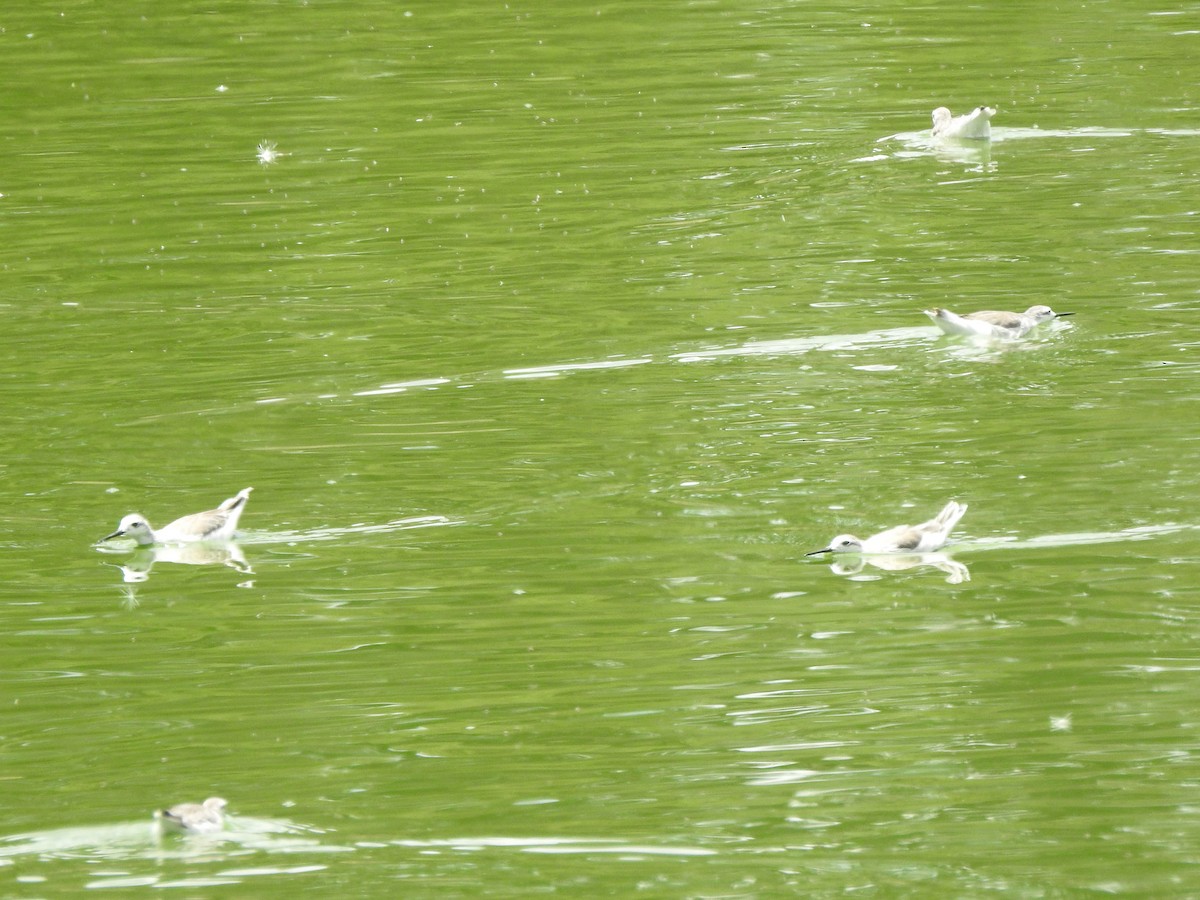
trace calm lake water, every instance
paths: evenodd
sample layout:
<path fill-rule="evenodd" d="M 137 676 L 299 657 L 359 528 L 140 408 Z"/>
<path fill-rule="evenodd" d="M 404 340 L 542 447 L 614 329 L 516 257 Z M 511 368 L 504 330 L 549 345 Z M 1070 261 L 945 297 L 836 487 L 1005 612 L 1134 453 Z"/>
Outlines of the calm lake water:
<path fill-rule="evenodd" d="M 0 12 L 4 167 L 0 174 L 0 309 L 5 335 L 0 594 L 0 896 L 33 897 L 182 888 L 187 896 L 644 896 L 651 897 L 1200 895 L 1200 516 L 1199 113 L 1200 25 L 1193 12 L 1148 2 L 939 4 L 875 3 L 184 3 L 159 8 L 69 1 L 50 6 L 19 2 Z M 132 510 L 159 524 L 212 505 L 253 485 L 236 551 L 186 560 L 93 545 Z M 970 504 L 948 556 L 901 570 L 803 556 L 842 531 L 864 534 L 931 516 L 950 498 Z M 1037 302 L 1076 314 L 1016 347 L 979 347 L 939 336 L 922 309 L 1022 309 Z M 153 839 L 152 810 L 213 795 L 229 799 L 230 827 L 216 839 Z M 991 145 L 935 148 L 927 138 L 931 108 L 997 106 Z"/>

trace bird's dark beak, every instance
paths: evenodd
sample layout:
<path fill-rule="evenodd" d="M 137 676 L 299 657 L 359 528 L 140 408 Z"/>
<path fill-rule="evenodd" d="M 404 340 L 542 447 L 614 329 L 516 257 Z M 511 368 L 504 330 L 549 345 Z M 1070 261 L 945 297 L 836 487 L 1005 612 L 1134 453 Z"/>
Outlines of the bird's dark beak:
<path fill-rule="evenodd" d="M 832 548 L 823 548 L 825 549 L 816 550 L 805 554 L 806 557 L 810 557 L 813 556 L 832 552 Z"/>
<path fill-rule="evenodd" d="M 1058 312 L 1054 315 L 1057 317 L 1064 317 L 1074 315 L 1074 313 L 1070 312 Z"/>
<path fill-rule="evenodd" d="M 101 539 L 98 543 L 102 543 L 110 540 L 116 538 L 124 536 L 125 532 L 121 530 L 119 530 Z"/>

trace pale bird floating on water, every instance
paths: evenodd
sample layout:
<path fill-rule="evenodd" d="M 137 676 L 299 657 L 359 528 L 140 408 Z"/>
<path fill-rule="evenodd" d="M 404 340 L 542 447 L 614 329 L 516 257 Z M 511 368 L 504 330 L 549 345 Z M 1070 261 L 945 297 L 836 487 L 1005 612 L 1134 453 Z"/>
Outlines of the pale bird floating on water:
<path fill-rule="evenodd" d="M 967 504 L 950 501 L 936 517 L 926 522 L 913 526 L 904 525 L 895 527 L 863 540 L 848 534 L 836 536 L 826 548 L 810 552 L 806 556 L 828 553 L 855 553 L 876 554 L 899 553 L 926 553 L 938 550 L 946 544 L 951 531 L 967 510 Z"/>
<path fill-rule="evenodd" d="M 138 514 L 129 514 L 121 520 L 116 531 L 103 538 L 101 542 L 121 537 L 132 538 L 140 547 L 160 543 L 183 543 L 203 541 L 218 542 L 228 541 L 232 539 L 252 488 L 248 487 L 226 500 L 215 509 L 182 517 L 157 530 L 152 529 L 144 517 Z"/>
<path fill-rule="evenodd" d="M 996 109 L 984 106 L 979 106 L 971 112 L 955 118 L 947 107 L 939 107 L 932 112 L 932 137 L 936 138 L 991 139 L 990 120 L 996 113 Z"/>
<path fill-rule="evenodd" d="M 1068 312 L 1058 313 L 1046 305 L 1033 305 L 1023 313 L 986 310 L 960 315 L 943 308 L 923 310 L 944 333 L 952 335 L 1013 340 L 1023 337 L 1038 325 L 1073 314 Z"/>
<path fill-rule="evenodd" d="M 195 833 L 212 833 L 222 830 L 224 823 L 224 810 L 228 802 L 220 797 L 210 797 L 201 804 L 191 803 L 183 803 L 156 812 L 155 817 L 163 825 L 173 830 Z"/>

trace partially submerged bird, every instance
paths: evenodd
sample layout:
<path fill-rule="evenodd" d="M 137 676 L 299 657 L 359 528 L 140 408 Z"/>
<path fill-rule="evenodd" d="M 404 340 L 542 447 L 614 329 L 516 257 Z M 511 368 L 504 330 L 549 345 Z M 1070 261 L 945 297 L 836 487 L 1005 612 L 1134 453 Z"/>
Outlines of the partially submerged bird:
<path fill-rule="evenodd" d="M 951 531 L 967 510 L 967 504 L 950 501 L 935 518 L 914 526 L 903 525 L 895 527 L 863 540 L 848 534 L 839 535 L 830 542 L 829 546 L 806 554 L 810 556 L 827 553 L 856 553 L 875 554 L 898 553 L 925 553 L 937 550 L 946 544 Z"/>
<path fill-rule="evenodd" d="M 220 542 L 232 539 L 252 488 L 248 487 L 223 502 L 216 509 L 182 517 L 157 530 L 152 529 L 144 517 L 138 514 L 127 515 L 120 522 L 116 531 L 103 538 L 101 542 L 122 537 L 132 538 L 140 547 L 159 543 L 182 543 L 202 541 Z"/>
<path fill-rule="evenodd" d="M 955 118 L 947 107 L 939 107 L 932 112 L 932 137 L 936 138 L 991 139 L 990 120 L 996 113 L 996 108 L 980 106 L 971 112 Z"/>
<path fill-rule="evenodd" d="M 191 803 L 183 803 L 156 812 L 155 817 L 162 825 L 173 830 L 194 833 L 212 833 L 222 830 L 224 823 L 223 811 L 228 802 L 220 797 L 210 797 L 201 804 Z"/>
<path fill-rule="evenodd" d="M 981 338 L 1013 340 L 1023 337 L 1038 325 L 1073 314 L 1068 312 L 1059 313 L 1045 305 L 1033 305 L 1023 313 L 986 310 L 960 315 L 943 308 L 923 310 L 944 333 Z"/>

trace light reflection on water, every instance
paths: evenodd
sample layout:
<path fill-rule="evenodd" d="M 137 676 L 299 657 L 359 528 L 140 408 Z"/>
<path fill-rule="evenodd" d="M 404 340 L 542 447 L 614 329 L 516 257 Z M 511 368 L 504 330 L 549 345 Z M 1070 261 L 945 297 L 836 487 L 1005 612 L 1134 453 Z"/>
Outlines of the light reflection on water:
<path fill-rule="evenodd" d="M 257 853 L 281 853 L 346 852 L 352 848 L 322 841 L 319 830 L 286 821 L 229 816 L 226 821 L 226 829 L 217 835 L 164 835 L 153 821 L 103 826 L 72 827 L 0 837 L 0 860 L 12 862 L 28 857 L 44 860 L 59 859 L 149 860 L 162 861 L 175 859 L 209 863 Z"/>

